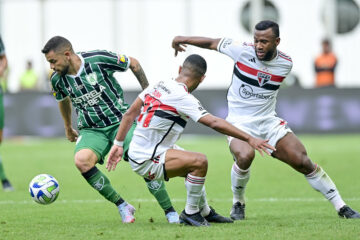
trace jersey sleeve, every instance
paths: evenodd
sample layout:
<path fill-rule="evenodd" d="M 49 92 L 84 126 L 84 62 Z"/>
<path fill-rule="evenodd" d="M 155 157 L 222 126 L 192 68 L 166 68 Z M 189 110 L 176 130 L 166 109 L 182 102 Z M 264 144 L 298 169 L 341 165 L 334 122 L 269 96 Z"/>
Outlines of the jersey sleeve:
<path fill-rule="evenodd" d="M 129 68 L 130 64 L 130 59 L 127 55 L 118 53 L 114 53 L 109 51 L 104 51 L 103 55 L 103 59 L 107 64 L 112 65 L 114 70 L 117 71 L 123 72 L 127 70 Z"/>
<path fill-rule="evenodd" d="M 177 111 L 189 117 L 195 122 L 196 122 L 202 117 L 208 114 L 208 113 L 199 100 L 192 95 L 190 94 L 186 94 L 177 104 Z"/>
<path fill-rule="evenodd" d="M 51 77 L 51 83 L 52 93 L 56 100 L 56 101 L 60 101 L 64 100 L 67 96 L 63 90 L 61 89 L 60 84 L 61 79 L 59 75 L 55 72 L 54 72 Z"/>
<path fill-rule="evenodd" d="M 229 38 L 222 38 L 219 43 L 217 47 L 217 50 L 222 53 L 230 57 L 235 61 L 238 56 L 242 50 L 244 45 L 239 42 Z"/>

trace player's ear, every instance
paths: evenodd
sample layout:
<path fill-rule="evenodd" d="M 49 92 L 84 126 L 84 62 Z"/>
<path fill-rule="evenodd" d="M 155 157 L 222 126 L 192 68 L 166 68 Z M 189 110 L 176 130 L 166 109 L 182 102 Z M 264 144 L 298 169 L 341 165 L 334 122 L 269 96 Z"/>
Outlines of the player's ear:
<path fill-rule="evenodd" d="M 179 66 L 179 70 L 178 72 L 180 75 L 181 69 L 182 71 L 182 66 Z"/>
<path fill-rule="evenodd" d="M 64 54 L 69 61 L 71 54 L 71 52 L 67 50 L 63 52 L 65 53 Z"/>
<path fill-rule="evenodd" d="M 280 37 L 276 38 L 275 42 L 276 44 L 276 46 L 278 46 L 280 42 L 280 38 L 278 38 Z"/>
<path fill-rule="evenodd" d="M 200 81 L 200 83 L 205 79 L 206 75 L 203 75 L 200 79 L 199 83 Z"/>

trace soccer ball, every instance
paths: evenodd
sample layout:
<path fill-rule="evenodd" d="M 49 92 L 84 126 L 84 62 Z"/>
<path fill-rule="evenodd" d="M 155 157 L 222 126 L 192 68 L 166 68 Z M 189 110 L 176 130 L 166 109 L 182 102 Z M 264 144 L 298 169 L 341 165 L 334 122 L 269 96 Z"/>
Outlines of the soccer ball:
<path fill-rule="evenodd" d="M 30 194 L 34 201 L 40 204 L 49 204 L 55 201 L 57 198 L 59 194 L 59 186 L 58 182 L 53 176 L 46 174 L 42 174 L 38 175 L 32 179 L 29 185 L 29 190 Z"/>

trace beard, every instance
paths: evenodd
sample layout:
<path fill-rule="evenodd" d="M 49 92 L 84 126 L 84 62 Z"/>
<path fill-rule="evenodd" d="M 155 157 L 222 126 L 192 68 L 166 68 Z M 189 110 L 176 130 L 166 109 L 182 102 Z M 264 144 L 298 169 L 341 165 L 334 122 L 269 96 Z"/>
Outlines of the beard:
<path fill-rule="evenodd" d="M 69 66 L 65 66 L 63 70 L 60 71 L 60 75 L 63 77 L 67 74 L 69 70 Z"/>
<path fill-rule="evenodd" d="M 272 60 L 273 56 L 274 58 L 274 54 L 276 50 L 277 49 L 272 49 L 274 50 L 270 50 L 261 58 L 259 58 L 257 54 L 256 54 L 259 60 L 264 61 L 268 61 Z"/>

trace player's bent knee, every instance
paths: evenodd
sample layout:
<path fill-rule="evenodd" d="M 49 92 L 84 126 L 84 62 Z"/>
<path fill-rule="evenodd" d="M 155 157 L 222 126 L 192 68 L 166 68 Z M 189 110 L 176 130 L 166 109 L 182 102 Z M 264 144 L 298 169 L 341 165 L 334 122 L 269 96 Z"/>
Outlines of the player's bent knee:
<path fill-rule="evenodd" d="M 235 153 L 234 154 L 234 155 L 236 159 L 237 163 L 245 163 L 252 162 L 253 158 L 254 160 L 255 155 L 255 151 L 240 151 Z"/>
<path fill-rule="evenodd" d="M 314 171 L 315 166 L 309 158 L 306 153 L 300 153 L 296 156 L 296 160 L 292 163 L 294 163 L 294 166 L 293 167 L 298 171 L 304 174 L 308 174 Z"/>
<path fill-rule="evenodd" d="M 93 165 L 88 157 L 82 154 L 79 154 L 79 152 L 75 154 L 75 165 L 78 169 L 82 173 L 87 171 L 91 169 L 93 166 Z"/>
<path fill-rule="evenodd" d="M 206 169 L 207 171 L 208 165 L 208 161 L 206 155 L 202 154 L 198 153 L 200 154 L 197 154 L 195 161 L 195 167 L 199 169 L 204 169 L 204 170 Z"/>

